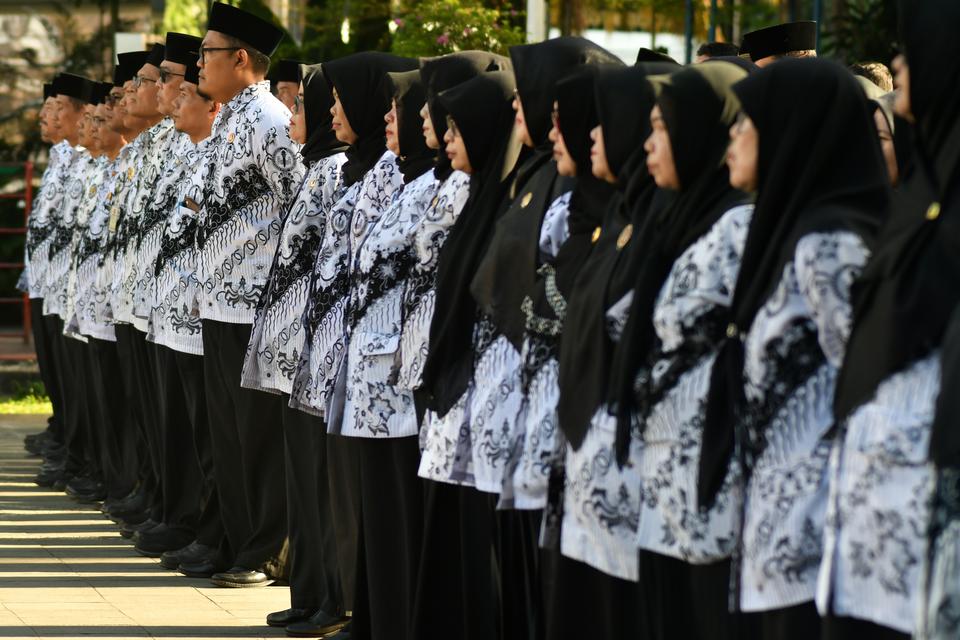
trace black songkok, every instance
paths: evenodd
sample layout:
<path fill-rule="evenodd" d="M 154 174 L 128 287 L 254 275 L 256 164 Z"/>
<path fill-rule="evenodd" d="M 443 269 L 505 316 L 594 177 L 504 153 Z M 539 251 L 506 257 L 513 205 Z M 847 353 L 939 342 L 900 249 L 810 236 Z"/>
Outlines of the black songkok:
<path fill-rule="evenodd" d="M 796 51 L 815 50 L 817 39 L 817 23 L 813 21 L 801 21 L 777 25 L 757 30 L 744 35 L 740 49 L 741 54 L 748 53 L 753 61 L 771 56 L 782 55 Z"/>
<path fill-rule="evenodd" d="M 135 51 L 117 54 L 118 61 L 117 70 L 114 76 L 114 85 L 121 86 L 126 82 L 132 79 L 138 72 L 148 61 L 150 53 L 146 51 Z"/>
<path fill-rule="evenodd" d="M 175 63 L 184 65 L 195 64 L 198 56 L 199 49 L 202 39 L 196 36 L 174 32 L 167 32 L 166 37 L 165 60 Z"/>
<path fill-rule="evenodd" d="M 148 57 L 145 63 L 159 68 L 161 63 L 165 58 L 165 48 L 163 44 L 158 43 L 153 45 L 148 54 Z"/>
<path fill-rule="evenodd" d="M 208 24 L 208 30 L 216 31 L 238 39 L 247 45 L 268 56 L 272 55 L 276 50 L 284 36 L 284 31 L 277 26 L 250 13 L 223 3 L 215 2 L 211 8 Z"/>
<path fill-rule="evenodd" d="M 185 63 L 186 65 L 186 69 L 183 80 L 184 82 L 188 82 L 199 86 L 199 77 L 198 79 L 199 70 L 197 63 L 199 55 L 195 53 L 189 61 Z"/>
<path fill-rule="evenodd" d="M 291 82 L 300 84 L 300 67 L 302 63 L 300 61 L 284 59 L 279 61 L 275 64 L 268 77 L 273 82 Z"/>
<path fill-rule="evenodd" d="M 68 96 L 84 102 L 89 102 L 94 84 L 91 80 L 71 73 L 62 73 L 55 78 L 53 83 L 56 94 Z"/>
<path fill-rule="evenodd" d="M 44 101 L 49 98 L 54 97 L 56 94 L 53 88 L 53 83 L 52 82 L 48 83 L 44 83 L 43 88 L 43 97 Z"/>

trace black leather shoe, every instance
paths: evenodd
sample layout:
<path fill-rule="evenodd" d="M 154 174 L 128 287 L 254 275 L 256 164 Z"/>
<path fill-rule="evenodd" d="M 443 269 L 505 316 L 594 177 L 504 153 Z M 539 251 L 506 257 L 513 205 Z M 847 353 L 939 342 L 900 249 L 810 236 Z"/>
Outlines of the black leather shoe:
<path fill-rule="evenodd" d="M 106 487 L 102 484 L 96 484 L 90 491 L 82 493 L 74 493 L 71 497 L 78 502 L 85 504 L 98 503 L 104 500 L 107 496 Z"/>
<path fill-rule="evenodd" d="M 267 615 L 266 622 L 269 626 L 278 627 L 285 627 L 291 624 L 302 622 L 309 620 L 318 611 L 315 609 L 290 608 L 285 610 L 271 613 Z"/>
<path fill-rule="evenodd" d="M 124 525 L 120 527 L 120 535 L 126 538 L 132 538 L 137 532 L 146 531 L 155 527 L 159 526 L 159 523 L 148 518 L 148 519 L 141 523 L 134 525 Z"/>
<path fill-rule="evenodd" d="M 219 572 L 223 569 L 222 565 L 217 564 L 215 560 L 211 559 L 207 559 L 192 563 L 181 563 L 177 569 L 179 573 L 192 578 L 210 578 Z"/>
<path fill-rule="evenodd" d="M 167 551 L 162 554 L 160 562 L 161 566 L 168 569 L 175 570 L 179 568 L 181 564 L 195 564 L 202 561 L 215 559 L 216 549 L 194 540 L 188 545 L 182 548 L 175 550 Z"/>
<path fill-rule="evenodd" d="M 94 490 L 100 483 L 97 479 L 86 475 L 81 476 L 76 476 L 67 484 L 66 493 L 72 497 L 78 494 L 87 494 Z"/>
<path fill-rule="evenodd" d="M 41 467 L 34 481 L 38 486 L 45 487 L 53 487 L 57 481 L 63 479 L 66 472 L 63 464 L 57 463 L 44 463 Z M 67 476 L 66 480 L 71 479 Z"/>
<path fill-rule="evenodd" d="M 323 610 L 319 610 L 307 621 L 291 624 L 286 627 L 287 636 L 298 637 L 324 637 L 339 632 L 350 623 L 350 618 L 341 616 L 332 616 L 328 614 Z"/>
<path fill-rule="evenodd" d="M 160 557 L 165 552 L 184 548 L 194 537 L 194 533 L 180 529 L 168 527 L 162 524 L 155 528 L 134 534 L 135 550 L 146 557 Z"/>
<path fill-rule="evenodd" d="M 248 569 L 241 567 L 232 567 L 227 571 L 217 573 L 211 576 L 211 582 L 218 586 L 232 588 L 247 588 L 267 586 L 273 583 L 273 580 L 264 573 L 260 571 Z"/>

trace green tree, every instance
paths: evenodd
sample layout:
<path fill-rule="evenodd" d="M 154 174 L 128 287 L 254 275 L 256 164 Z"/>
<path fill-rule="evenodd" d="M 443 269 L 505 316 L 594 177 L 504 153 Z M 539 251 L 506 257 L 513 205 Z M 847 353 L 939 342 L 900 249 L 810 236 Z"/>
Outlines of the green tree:
<path fill-rule="evenodd" d="M 438 55 L 464 50 L 481 49 L 505 54 L 510 46 L 525 42 L 525 31 L 509 23 L 509 19 L 517 17 L 508 11 L 486 7 L 478 3 L 458 0 L 428 0 L 401 9 L 400 15 L 394 19 L 395 31 L 393 37 L 392 52 L 410 57 Z"/>
<path fill-rule="evenodd" d="M 162 25 L 163 33 L 170 31 L 192 34 L 202 34 L 206 26 L 207 14 L 207 0 L 166 0 L 164 10 Z"/>

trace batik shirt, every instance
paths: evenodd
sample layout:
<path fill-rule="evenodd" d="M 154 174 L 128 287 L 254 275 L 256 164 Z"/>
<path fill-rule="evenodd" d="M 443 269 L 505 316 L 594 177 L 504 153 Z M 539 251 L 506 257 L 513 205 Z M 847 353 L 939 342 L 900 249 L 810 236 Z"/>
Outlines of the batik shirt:
<path fill-rule="evenodd" d="M 189 153 L 195 146 L 186 134 L 174 131 L 169 136 L 162 152 L 163 161 L 159 166 L 161 171 L 153 187 L 150 197 L 145 204 L 144 213 L 137 230 L 136 247 L 138 257 L 134 287 L 133 315 L 142 323 L 150 319 L 152 310 L 156 303 L 156 263 L 167 220 L 178 205 L 178 198 L 185 176 L 190 169 L 189 162 L 197 158 Z"/>
<path fill-rule="evenodd" d="M 106 162 L 93 207 L 80 238 L 77 251 L 76 284 L 76 299 L 74 314 L 77 330 L 80 334 L 102 340 L 115 341 L 115 332 L 112 324 L 101 320 L 103 315 L 100 310 L 109 292 L 101 288 L 100 272 L 105 266 L 105 247 L 109 229 L 111 202 L 119 180 L 121 159 L 119 155 L 115 160 Z"/>
<path fill-rule="evenodd" d="M 919 614 L 922 566 L 928 551 L 928 533 L 935 476 L 932 464 L 928 461 L 931 428 L 940 387 L 940 350 L 883 380 L 872 399 L 852 412 L 834 443 L 829 462 L 829 491 L 823 552 L 818 579 L 816 601 L 821 615 L 832 614 L 866 620 L 911 635 Z"/>
<path fill-rule="evenodd" d="M 147 204 L 152 198 L 158 181 L 170 159 L 167 154 L 171 140 L 177 135 L 173 128 L 172 120 L 164 119 L 138 136 L 141 140 L 137 164 L 126 169 L 129 184 L 124 193 L 114 248 L 113 298 L 112 307 L 115 322 L 132 324 L 142 331 L 146 331 L 146 320 L 134 316 L 133 308 L 138 275 L 145 265 L 141 264 L 137 244 L 138 233 L 145 216 Z"/>
<path fill-rule="evenodd" d="M 252 324 L 261 293 L 266 284 L 278 241 L 283 213 L 288 209 L 304 176 L 304 169 L 299 154 L 299 146 L 290 140 L 288 126 L 291 112 L 269 92 L 269 81 L 249 85 L 222 107 L 213 124 L 206 161 L 203 196 L 197 236 L 200 318 L 231 323 Z"/>
<path fill-rule="evenodd" d="M 827 496 L 827 461 L 831 445 L 826 435 L 833 423 L 833 403 L 836 377 L 844 355 L 852 319 L 849 288 L 868 259 L 868 251 L 858 235 L 847 232 L 812 233 L 799 240 L 792 260 L 785 265 L 779 285 L 757 314 L 744 341 L 745 359 L 744 369 L 746 408 L 740 422 L 764 441 L 760 455 L 752 461 L 746 495 L 740 563 L 740 605 L 744 612 L 783 608 L 813 600 L 820 561 Z M 740 447 L 749 449 L 752 443 L 740 443 Z"/>
<path fill-rule="evenodd" d="M 430 170 L 403 186 L 398 199 L 377 219 L 354 220 L 352 237 L 354 245 L 358 247 L 351 262 L 350 306 L 347 314 L 349 335 L 346 374 L 344 419 L 340 433 L 344 436 L 386 438 L 406 437 L 418 434 L 412 392 L 394 386 L 390 380 L 399 346 L 402 321 L 402 302 L 413 261 L 408 241 L 412 230 L 417 228 L 423 215 L 428 211 L 440 185 Z"/>
<path fill-rule="evenodd" d="M 731 305 L 753 207 L 747 204 L 727 211 L 706 234 L 687 248 L 675 262 L 657 297 L 653 319 L 658 345 L 651 367 L 638 380 L 647 386 L 650 407 L 642 416 L 642 447 L 640 463 L 642 501 L 637 538 L 640 548 L 695 564 L 708 563 L 731 557 L 737 537 L 742 503 L 738 469 L 732 465 L 711 509 L 701 509 L 698 503 L 697 480 L 711 370 L 725 331 L 726 310 Z"/>
<path fill-rule="evenodd" d="M 199 316 L 199 284 L 196 274 L 196 240 L 198 213 L 186 205 L 188 197 L 198 205 L 202 204 L 202 197 L 205 154 L 209 152 L 208 138 L 197 144 L 192 143 L 186 147 L 181 168 L 183 173 L 176 187 L 175 202 L 163 224 L 163 233 L 153 268 L 156 303 L 151 310 L 147 339 L 179 352 L 195 355 L 203 355 L 201 320 Z"/>
<path fill-rule="evenodd" d="M 103 197 L 102 186 L 107 178 L 112 163 L 106 156 L 100 156 L 92 160 L 85 184 L 85 192 L 76 213 L 76 223 L 70 249 L 71 259 L 67 281 L 67 296 L 64 317 L 64 333 L 73 336 L 86 335 L 80 331 L 78 317 L 78 306 L 84 303 L 79 299 L 86 291 L 86 286 L 90 282 L 89 278 L 81 278 L 79 270 L 82 260 L 82 252 L 87 244 L 87 239 L 90 233 L 90 225 L 99 201 Z M 85 273 L 85 276 L 93 274 Z M 84 291 L 80 291 L 83 285 Z"/>
<path fill-rule="evenodd" d="M 249 388 L 288 394 L 292 391 L 293 379 L 305 342 L 304 312 L 307 306 L 311 276 L 330 211 L 346 192 L 342 178 L 342 167 L 347 158 L 344 153 L 338 153 L 315 161 L 309 168 L 295 199 L 284 217 L 277 248 L 267 285 L 258 305 L 241 377 L 241 385 Z"/>
<path fill-rule="evenodd" d="M 52 239 L 53 221 L 63 196 L 63 190 L 73 150 L 67 141 L 61 141 L 50 148 L 48 165 L 43 175 L 39 191 L 34 200 L 27 226 L 24 263 L 27 282 L 27 292 L 30 298 L 41 298 L 48 256 L 49 243 Z"/>
<path fill-rule="evenodd" d="M 399 195 L 403 182 L 394 153 L 387 151 L 364 176 L 362 180 L 352 185 L 330 211 L 311 278 L 310 300 L 305 315 L 307 330 L 305 345 L 295 377 L 290 405 L 317 415 L 325 415 L 338 377 L 346 373 L 340 369 L 345 365 L 347 342 L 347 315 L 350 293 L 350 261 L 355 249 L 353 238 L 354 225 L 365 232 L 367 221 L 377 220 Z M 328 427 L 332 421 L 328 415 Z"/>
<path fill-rule="evenodd" d="M 86 185 L 90 179 L 95 166 L 95 161 L 83 147 L 77 148 L 70 166 L 63 197 L 50 244 L 43 294 L 44 300 L 44 315 L 56 315 L 64 319 L 66 312 L 68 287 L 74 235 L 76 228 L 78 211 L 87 195 Z"/>

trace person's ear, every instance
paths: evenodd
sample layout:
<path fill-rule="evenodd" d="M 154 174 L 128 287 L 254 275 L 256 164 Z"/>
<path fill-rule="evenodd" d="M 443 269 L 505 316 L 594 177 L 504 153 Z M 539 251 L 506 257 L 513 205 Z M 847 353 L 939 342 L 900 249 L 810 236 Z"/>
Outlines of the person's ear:
<path fill-rule="evenodd" d="M 237 60 L 236 67 L 240 69 L 247 69 L 250 65 L 250 61 L 248 52 L 244 49 L 238 49 L 236 53 L 238 57 Z"/>

